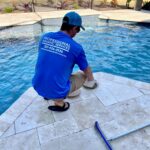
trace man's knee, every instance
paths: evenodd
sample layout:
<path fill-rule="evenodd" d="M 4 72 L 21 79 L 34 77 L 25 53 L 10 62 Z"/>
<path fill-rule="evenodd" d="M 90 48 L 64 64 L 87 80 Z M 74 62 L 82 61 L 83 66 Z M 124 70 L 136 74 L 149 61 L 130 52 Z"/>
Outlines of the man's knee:
<path fill-rule="evenodd" d="M 85 82 L 86 78 L 86 76 L 84 72 L 83 71 L 79 71 L 76 73 L 78 78 L 82 84 Z"/>
<path fill-rule="evenodd" d="M 86 79 L 86 77 L 83 71 L 79 71 L 71 75 L 70 82 L 71 80 L 71 92 L 72 92 L 82 87 Z"/>

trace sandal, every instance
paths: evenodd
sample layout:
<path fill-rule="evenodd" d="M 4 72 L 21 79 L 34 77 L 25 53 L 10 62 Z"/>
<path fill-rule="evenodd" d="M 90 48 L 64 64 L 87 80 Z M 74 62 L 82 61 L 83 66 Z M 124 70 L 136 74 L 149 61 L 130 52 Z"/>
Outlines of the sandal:
<path fill-rule="evenodd" d="M 59 111 L 60 112 L 68 110 L 70 106 L 70 103 L 68 102 L 64 102 L 64 105 L 63 106 L 59 106 L 53 105 L 54 106 L 49 106 L 48 109 L 52 111 Z"/>

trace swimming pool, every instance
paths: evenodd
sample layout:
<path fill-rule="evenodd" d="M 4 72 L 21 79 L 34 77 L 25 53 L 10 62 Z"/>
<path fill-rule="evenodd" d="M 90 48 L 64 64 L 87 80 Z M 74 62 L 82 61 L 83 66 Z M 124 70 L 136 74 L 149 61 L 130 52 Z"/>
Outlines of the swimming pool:
<path fill-rule="evenodd" d="M 96 72 L 101 71 L 110 73 L 150 83 L 150 27 L 138 26 L 129 23 L 115 22 L 112 21 L 108 23 L 104 21 L 99 21 L 96 17 L 92 17 L 88 20 L 85 16 L 84 23 L 87 31 L 83 31 L 78 34 L 75 39 L 82 44 L 85 50 L 88 59 L 93 71 Z M 33 25 L 19 26 L 3 30 L 0 31 L 0 92 L 0 114 L 4 112 L 27 88 L 31 86 L 31 80 L 34 73 L 34 69 L 36 61 L 37 55 L 37 47 L 40 35 L 44 32 L 51 31 L 56 31 L 60 29 L 56 24 L 60 23 L 60 19 L 56 19 L 52 21 L 45 20 L 43 21 L 46 26 L 42 26 L 38 23 Z M 76 66 L 75 70 L 79 69 Z"/>

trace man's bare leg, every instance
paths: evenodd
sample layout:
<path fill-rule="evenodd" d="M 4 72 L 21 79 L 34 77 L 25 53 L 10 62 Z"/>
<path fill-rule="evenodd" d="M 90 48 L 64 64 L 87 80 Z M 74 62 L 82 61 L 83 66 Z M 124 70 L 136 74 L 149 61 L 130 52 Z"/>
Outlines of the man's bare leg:
<path fill-rule="evenodd" d="M 86 79 L 86 77 L 84 73 L 85 72 L 79 71 L 71 75 L 70 81 L 71 83 L 71 88 L 69 93 L 67 97 L 73 97 L 78 95 L 80 93 L 78 92 L 77 92 L 83 85 Z"/>
<path fill-rule="evenodd" d="M 60 100 L 55 100 L 54 103 L 57 107 L 58 106 L 63 107 L 64 105 L 64 99 L 58 99 Z"/>

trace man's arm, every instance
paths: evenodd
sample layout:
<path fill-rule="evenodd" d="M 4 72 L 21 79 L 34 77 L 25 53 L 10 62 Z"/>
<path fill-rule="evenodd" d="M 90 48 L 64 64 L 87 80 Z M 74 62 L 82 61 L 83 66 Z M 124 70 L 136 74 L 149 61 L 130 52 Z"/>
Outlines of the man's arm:
<path fill-rule="evenodd" d="M 84 71 L 86 78 L 87 78 L 84 84 L 82 85 L 87 88 L 93 89 L 97 87 L 97 83 L 96 80 L 94 80 L 93 74 L 91 68 L 89 67 L 87 67 Z"/>
<path fill-rule="evenodd" d="M 94 79 L 92 71 L 90 67 L 88 66 L 84 71 L 85 74 L 88 81 L 93 81 Z"/>

